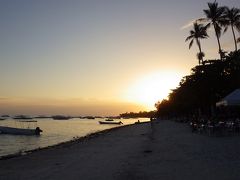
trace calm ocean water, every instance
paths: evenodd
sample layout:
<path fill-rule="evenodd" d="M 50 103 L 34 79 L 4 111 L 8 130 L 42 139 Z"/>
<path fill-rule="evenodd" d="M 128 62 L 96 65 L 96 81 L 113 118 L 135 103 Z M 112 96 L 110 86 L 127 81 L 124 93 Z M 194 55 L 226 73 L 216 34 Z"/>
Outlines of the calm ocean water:
<path fill-rule="evenodd" d="M 92 120 L 86 119 L 75 118 L 68 120 L 56 120 L 45 118 L 47 119 L 32 119 L 37 120 L 37 124 L 44 132 L 39 136 L 30 136 L 8 135 L 0 134 L 0 156 L 3 156 L 20 152 L 24 152 L 24 151 L 36 149 L 40 147 L 45 147 L 57 144 L 71 140 L 76 137 L 81 137 L 91 133 L 108 129 L 115 127 L 120 125 L 101 125 L 97 122 L 104 119 L 96 119 Z M 24 126 L 25 127 L 29 125 L 27 123 L 23 124 L 18 122 L 17 120 L 11 119 L 0 121 L 0 126 L 20 127 Z M 121 119 L 124 124 L 120 126 L 122 126 L 135 123 L 138 119 Z M 145 119 L 139 119 L 141 122 L 148 121 L 150 120 L 147 118 Z"/>

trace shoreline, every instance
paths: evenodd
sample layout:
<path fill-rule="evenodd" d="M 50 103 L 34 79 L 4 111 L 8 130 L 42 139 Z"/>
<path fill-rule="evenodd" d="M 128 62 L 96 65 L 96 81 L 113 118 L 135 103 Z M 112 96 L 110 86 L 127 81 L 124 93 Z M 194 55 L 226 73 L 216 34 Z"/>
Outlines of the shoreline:
<path fill-rule="evenodd" d="M 206 179 L 217 179 L 222 180 L 227 179 L 232 180 L 239 179 L 240 175 L 240 155 L 239 157 L 240 145 L 239 136 L 215 138 L 211 138 L 194 133 L 192 133 L 190 128 L 186 124 L 178 123 L 171 121 L 163 120 L 150 123 L 149 122 L 118 127 L 94 133 L 76 140 L 40 150 L 30 154 L 7 159 L 0 161 L 0 174 L 1 180 L 27 180 L 34 179 L 39 180 L 43 179 L 60 180 L 66 180 L 64 179 L 75 180 L 81 179 L 88 180 L 96 179 L 103 180 L 137 180 L 160 179 L 173 180 L 184 179 L 188 180 L 193 179 L 199 180 Z"/>
<path fill-rule="evenodd" d="M 115 130 L 130 126 L 132 126 L 140 124 L 150 123 L 150 121 L 148 122 L 144 122 L 131 124 L 120 126 L 113 127 L 109 129 L 107 129 L 100 131 L 95 131 L 97 132 L 90 133 L 84 136 L 78 137 L 73 137 L 73 139 L 63 142 L 57 143 L 59 144 L 50 145 L 45 147 L 41 147 L 34 149 L 21 152 L 19 152 L 7 155 L 1 156 L 0 157 L 0 162 L 4 160 L 6 160 L 23 156 L 26 156 L 33 153 L 50 149 L 60 148 L 67 147 L 71 146 L 77 143 L 81 143 L 85 141 L 87 141 L 93 138 L 95 138 L 101 135 L 104 135 Z"/>

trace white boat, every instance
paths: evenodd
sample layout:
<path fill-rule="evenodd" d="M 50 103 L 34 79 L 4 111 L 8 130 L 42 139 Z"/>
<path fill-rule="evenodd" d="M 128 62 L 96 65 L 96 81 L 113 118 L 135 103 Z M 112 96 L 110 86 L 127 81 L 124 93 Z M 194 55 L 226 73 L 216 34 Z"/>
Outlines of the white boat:
<path fill-rule="evenodd" d="M 33 121 L 34 120 L 30 121 L 19 121 L 17 122 L 23 123 L 27 123 L 29 128 L 24 128 L 24 126 L 20 126 L 23 128 L 12 127 L 4 126 L 0 126 L 0 134 L 4 134 L 19 135 L 41 135 L 39 134 L 43 131 L 38 127 L 36 127 L 36 125 L 37 121 Z M 30 123 L 35 123 L 35 129 L 34 127 L 30 128 Z"/>
<path fill-rule="evenodd" d="M 0 126 L 0 134 L 5 134 L 20 135 L 41 135 L 39 134 L 43 131 L 38 127 L 35 129 L 30 129 L 16 128 L 12 127 Z"/>

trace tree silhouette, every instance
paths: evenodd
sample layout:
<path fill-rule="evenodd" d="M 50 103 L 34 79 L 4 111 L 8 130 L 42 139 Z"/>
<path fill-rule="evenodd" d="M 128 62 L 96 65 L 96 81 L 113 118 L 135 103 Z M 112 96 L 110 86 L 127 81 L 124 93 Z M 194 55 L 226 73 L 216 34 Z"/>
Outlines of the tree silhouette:
<path fill-rule="evenodd" d="M 230 53 L 222 60 L 209 60 L 205 65 L 195 66 L 192 70 L 191 74 L 182 78 L 180 82 L 178 87 L 171 92 L 168 97 L 168 100 L 164 100 L 160 102 L 156 103 L 157 113 L 158 116 L 178 117 L 183 116 L 194 115 L 198 115 L 200 111 L 204 115 L 210 116 L 212 107 L 214 107 L 217 101 L 224 97 L 232 91 L 240 87 L 240 50 Z"/>
<path fill-rule="evenodd" d="M 155 106 L 157 109 L 157 116 L 166 117 L 182 117 L 180 116 L 189 117 L 196 117 L 199 115 L 212 116 L 212 110 L 215 106 L 217 101 L 224 97 L 235 89 L 240 88 L 240 50 L 237 49 L 237 43 L 240 43 L 240 37 L 237 38 L 234 30 L 238 30 L 240 33 L 240 10 L 236 8 L 229 9 L 228 7 L 219 7 L 217 2 L 215 0 L 214 3 L 208 3 L 209 9 L 204 10 L 206 17 L 197 20 L 193 25 L 193 30 L 190 30 L 190 34 L 185 41 L 190 41 L 189 48 L 190 50 L 195 40 L 198 46 L 199 52 L 197 55 L 199 60 L 199 65 L 192 68 L 191 74 L 183 77 L 179 84 L 168 96 L 168 100 L 163 100 L 156 103 Z M 220 56 L 220 59 L 208 60 L 203 61 L 202 59 L 204 55 L 201 48 L 200 39 L 206 38 L 208 37 L 206 29 L 213 25 L 217 39 Z M 225 56 L 225 52 L 221 49 L 220 38 L 222 31 L 223 27 L 225 33 L 229 27 L 231 27 L 234 39 L 235 47 L 235 51 L 231 52 Z M 201 59 L 204 65 L 200 64 Z M 206 23 L 206 26 L 200 23 Z"/>
<path fill-rule="evenodd" d="M 235 51 L 237 51 L 238 47 L 237 49 L 237 41 L 234 29 L 235 27 L 239 32 L 240 30 L 240 10 L 236 8 L 232 8 L 230 9 L 227 7 L 225 7 L 224 18 L 226 20 L 224 25 L 225 27 L 225 31 L 227 30 L 230 25 L 233 35 L 235 47 Z"/>
<path fill-rule="evenodd" d="M 201 63 L 202 62 L 203 63 L 204 52 L 203 54 L 201 47 L 200 39 L 203 39 L 208 37 L 206 29 L 207 27 L 202 24 L 200 24 L 196 22 L 193 25 L 193 30 L 190 30 L 190 34 L 186 39 L 185 41 L 189 41 L 190 40 L 189 46 L 189 50 L 192 46 L 194 41 L 195 40 L 197 44 L 199 49 L 199 53 L 197 55 L 199 62 L 199 66 Z"/>
<path fill-rule="evenodd" d="M 209 22 L 206 26 L 206 27 L 210 27 L 212 25 L 214 27 L 215 33 L 217 39 L 219 51 L 220 57 L 222 60 L 223 56 L 223 51 L 221 47 L 220 40 L 221 33 L 222 29 L 222 26 L 224 23 L 225 22 L 223 14 L 225 10 L 225 7 L 219 7 L 217 2 L 216 1 L 213 3 L 208 3 L 208 9 L 203 10 L 206 16 L 206 18 L 198 19 L 201 21 L 205 21 Z"/>

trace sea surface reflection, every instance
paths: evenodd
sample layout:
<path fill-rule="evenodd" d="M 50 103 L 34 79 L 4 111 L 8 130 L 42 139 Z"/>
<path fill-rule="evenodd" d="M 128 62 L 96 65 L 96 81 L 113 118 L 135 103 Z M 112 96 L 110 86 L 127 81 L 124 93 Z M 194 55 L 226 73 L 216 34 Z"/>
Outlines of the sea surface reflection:
<path fill-rule="evenodd" d="M 126 125 L 133 124 L 139 120 L 142 122 L 149 121 L 149 118 L 133 119 L 121 119 L 124 125 L 101 125 L 97 122 L 104 119 L 97 118 L 92 120 L 88 119 L 73 118 L 69 120 L 54 120 L 50 118 L 43 119 L 32 119 L 37 120 L 37 124 L 44 132 L 39 136 L 28 136 L 12 135 L 8 135 L 0 134 L 0 156 L 4 156 L 7 155 L 26 151 L 44 147 L 50 146 L 71 140 L 74 138 L 85 136 L 88 134 L 112 128 L 118 126 L 122 126 Z M 0 126 L 20 127 L 21 126 L 16 120 L 12 119 L 8 119 L 6 120 L 0 121 Z"/>

